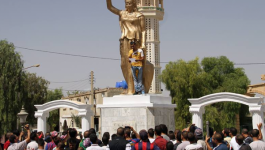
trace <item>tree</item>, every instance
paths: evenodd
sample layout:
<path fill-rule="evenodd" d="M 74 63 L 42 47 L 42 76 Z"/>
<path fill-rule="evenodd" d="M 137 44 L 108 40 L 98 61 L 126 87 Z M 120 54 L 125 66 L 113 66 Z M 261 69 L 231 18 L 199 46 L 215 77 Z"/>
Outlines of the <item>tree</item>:
<path fill-rule="evenodd" d="M 53 129 L 56 128 L 58 125 L 59 127 L 59 109 L 51 111 L 50 110 L 49 117 L 47 120 L 47 121 L 50 126 L 51 130 L 55 130 Z M 47 101 L 50 102 L 48 101 L 58 100 L 62 98 L 63 96 L 63 94 L 62 89 L 56 89 L 52 91 L 50 90 L 48 90 Z"/>
<path fill-rule="evenodd" d="M 162 72 L 161 79 L 162 77 L 162 82 L 166 85 L 166 89 L 170 91 L 170 95 L 172 98 L 172 102 L 173 104 L 177 104 L 177 107 L 175 112 L 176 126 L 177 128 L 181 128 L 185 127 L 186 123 L 191 120 L 191 115 L 189 112 L 189 108 L 190 102 L 186 99 L 191 98 L 195 98 L 200 97 L 209 93 L 209 90 L 207 86 L 207 82 L 204 82 L 206 78 L 206 74 L 202 69 L 199 63 L 198 62 L 199 58 L 197 58 L 186 63 L 184 60 L 179 60 L 176 62 L 170 62 L 166 66 L 166 67 Z"/>
<path fill-rule="evenodd" d="M 200 65 L 197 58 L 188 62 L 181 60 L 176 61 L 178 62 L 170 62 L 163 71 L 161 76 L 162 82 L 166 85 L 166 89 L 170 91 L 173 103 L 178 104 L 175 112 L 176 124 L 176 128 L 184 128 L 187 122 L 191 122 L 191 115 L 189 112 L 189 108 L 190 104 L 187 98 L 198 98 L 212 93 L 223 92 L 232 92 L 242 94 L 246 93 L 247 85 L 250 83 L 242 68 L 234 68 L 234 63 L 230 61 L 224 56 L 219 57 L 207 57 L 203 59 Z M 221 129 L 227 126 L 235 126 L 235 114 L 238 114 L 241 107 L 242 106 L 231 102 L 227 102 L 225 103 L 219 103 L 211 105 L 206 107 L 205 119 L 209 120 L 212 126 L 216 129 Z"/>
<path fill-rule="evenodd" d="M 41 77 L 38 76 L 34 73 L 27 73 L 29 72 L 25 73 L 25 79 L 23 83 L 23 101 L 25 110 L 28 112 L 27 122 L 31 124 L 35 124 L 37 120 L 36 119 L 34 116 L 35 112 L 37 110 L 34 105 L 41 104 L 43 104 L 47 102 L 47 94 L 48 94 L 47 90 L 49 83 L 49 82 Z"/>
<path fill-rule="evenodd" d="M 201 64 L 204 70 L 207 74 L 208 79 L 211 89 L 210 93 L 225 92 L 229 92 L 241 94 L 245 94 L 247 90 L 247 86 L 251 83 L 250 82 L 243 69 L 234 67 L 234 63 L 230 61 L 226 56 L 222 56 L 217 58 L 215 57 L 208 57 L 203 59 Z M 240 114 L 240 118 L 244 118 L 248 112 L 248 106 L 232 102 L 224 102 L 222 103 L 217 103 L 206 107 L 206 112 L 204 116 L 204 120 L 209 120 L 210 124 L 217 130 L 221 130 L 228 127 L 235 126 L 236 120 L 236 115 L 240 112 L 245 112 Z M 241 111 L 243 109 L 246 111 Z"/>
<path fill-rule="evenodd" d="M 17 115 L 21 109 L 22 105 L 21 95 L 22 93 L 24 76 L 23 65 L 23 60 L 21 59 L 21 55 L 17 52 L 15 52 L 15 49 L 13 44 L 3 40 L 4 41 L 0 41 L 0 104 L 1 102 L 0 109 L 0 135 L 16 128 L 17 119 Z"/>

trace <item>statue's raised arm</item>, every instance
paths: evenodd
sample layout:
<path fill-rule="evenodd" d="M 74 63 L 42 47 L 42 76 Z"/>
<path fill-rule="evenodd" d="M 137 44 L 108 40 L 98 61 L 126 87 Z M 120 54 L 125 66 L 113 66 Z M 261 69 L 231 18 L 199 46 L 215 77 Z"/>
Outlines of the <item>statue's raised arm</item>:
<path fill-rule="evenodd" d="M 119 15 L 121 10 L 120 10 L 116 8 L 112 5 L 112 0 L 106 0 L 107 2 L 107 8 L 113 13 L 117 15 Z"/>

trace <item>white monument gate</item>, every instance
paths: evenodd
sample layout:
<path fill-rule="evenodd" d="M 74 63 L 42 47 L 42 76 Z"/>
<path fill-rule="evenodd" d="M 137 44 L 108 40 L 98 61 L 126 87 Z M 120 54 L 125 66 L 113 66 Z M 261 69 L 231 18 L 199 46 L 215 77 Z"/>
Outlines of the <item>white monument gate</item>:
<path fill-rule="evenodd" d="M 244 95 L 226 92 L 221 92 L 223 93 L 218 93 L 212 94 L 195 99 L 188 99 L 191 104 L 190 108 L 189 109 L 190 113 L 192 113 L 192 123 L 199 127 L 199 128 L 203 129 L 203 115 L 205 112 L 205 106 L 215 103 L 222 102 L 234 102 L 243 104 L 249 106 L 249 110 L 252 116 L 252 121 L 253 129 L 257 129 L 257 124 L 261 123 L 263 124 L 262 129 L 262 134 L 265 135 L 264 128 L 264 112 L 265 108 L 263 104 L 263 98 L 257 97 L 249 97 Z M 265 140 L 265 136 L 263 136 L 263 140 Z"/>
<path fill-rule="evenodd" d="M 81 119 L 82 125 L 82 133 L 90 128 L 90 121 L 91 115 L 92 117 L 94 113 L 91 110 L 91 105 L 85 104 L 79 102 L 75 102 L 70 100 L 55 100 L 50 102 L 49 102 L 42 105 L 35 105 L 35 106 L 37 109 L 36 113 L 35 111 L 35 116 L 37 119 L 37 130 L 39 131 L 43 131 L 43 133 L 46 133 L 46 125 L 47 117 L 49 117 L 49 112 L 56 109 L 63 108 L 71 108 L 76 110 L 79 112 L 78 115 L 79 116 L 83 119 Z"/>

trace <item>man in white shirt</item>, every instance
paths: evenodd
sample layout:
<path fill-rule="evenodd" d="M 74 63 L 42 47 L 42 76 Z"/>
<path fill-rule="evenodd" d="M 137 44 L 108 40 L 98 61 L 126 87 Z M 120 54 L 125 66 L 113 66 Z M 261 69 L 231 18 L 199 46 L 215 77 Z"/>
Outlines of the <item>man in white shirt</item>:
<path fill-rule="evenodd" d="M 155 141 L 154 136 L 154 129 L 152 128 L 151 127 L 148 131 L 148 138 L 151 144 L 152 143 Z"/>
<path fill-rule="evenodd" d="M 32 132 L 30 135 L 31 142 L 29 144 L 28 142 L 27 149 L 28 150 L 38 150 L 38 143 L 36 141 L 38 140 L 37 133 L 36 132 Z"/>
<path fill-rule="evenodd" d="M 259 138 L 259 130 L 255 129 L 254 129 L 251 131 L 251 135 L 253 139 L 253 142 L 248 145 L 250 146 L 252 150 L 265 150 L 265 142 L 264 142 L 260 140 L 259 140 L 258 136 Z"/>
<path fill-rule="evenodd" d="M 97 138 L 96 134 L 92 134 L 89 136 L 91 143 L 92 141 L 92 145 L 91 146 L 86 148 L 86 150 L 105 150 L 105 148 L 101 147 L 97 144 Z"/>
<path fill-rule="evenodd" d="M 237 129 L 233 127 L 230 128 L 230 134 L 229 132 L 230 136 L 231 137 L 232 137 L 231 141 L 230 142 L 230 150 L 233 150 L 231 149 L 235 150 L 239 150 L 240 146 L 239 145 L 236 141 Z"/>
<path fill-rule="evenodd" d="M 202 146 L 199 144 L 197 144 L 196 139 L 193 133 L 191 132 L 189 132 L 188 135 L 188 139 L 190 143 L 190 144 L 185 147 L 185 150 L 203 150 Z"/>
<path fill-rule="evenodd" d="M 26 144 L 30 142 L 30 136 L 26 137 L 28 138 L 23 141 L 19 143 L 18 142 L 18 137 L 15 135 L 11 135 L 9 139 L 9 140 L 12 144 L 9 146 L 7 150 L 24 150 L 26 147 L 28 145 Z M 28 124 L 23 127 L 27 130 L 27 134 L 30 135 L 29 125 Z"/>

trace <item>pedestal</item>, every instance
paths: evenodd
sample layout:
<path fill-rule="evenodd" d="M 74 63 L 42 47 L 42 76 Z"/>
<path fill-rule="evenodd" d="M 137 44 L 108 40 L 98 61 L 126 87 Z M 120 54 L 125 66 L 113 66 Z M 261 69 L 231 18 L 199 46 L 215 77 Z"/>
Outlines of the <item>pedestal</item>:
<path fill-rule="evenodd" d="M 175 126 L 174 109 L 176 106 L 175 104 L 171 104 L 171 97 L 165 97 L 161 95 L 151 95 L 120 95 L 112 97 L 103 97 L 103 104 L 96 106 L 101 109 L 101 134 L 103 135 L 104 132 L 110 132 L 110 136 L 111 135 L 117 132 L 117 128 L 127 126 L 131 126 L 138 132 L 143 129 L 148 130 L 149 128 L 153 128 L 157 125 L 164 124 L 168 127 L 168 131 L 172 130 L 173 131 L 175 130 Z"/>

